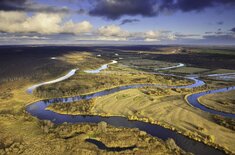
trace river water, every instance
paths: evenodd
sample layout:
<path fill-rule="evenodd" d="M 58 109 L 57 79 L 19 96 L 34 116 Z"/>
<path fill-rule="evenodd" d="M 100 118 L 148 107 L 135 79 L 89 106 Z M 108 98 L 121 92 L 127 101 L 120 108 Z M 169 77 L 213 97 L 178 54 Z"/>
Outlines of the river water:
<path fill-rule="evenodd" d="M 207 155 L 211 154 L 216 155 L 221 155 L 225 153 L 203 143 L 196 141 L 174 131 L 164 128 L 160 126 L 140 121 L 131 121 L 126 118 L 122 117 L 114 116 L 110 117 L 92 116 L 68 115 L 60 114 L 45 109 L 50 105 L 54 103 L 61 102 L 65 103 L 73 102 L 81 100 L 85 100 L 114 93 L 120 91 L 129 89 L 145 87 L 146 86 L 166 88 L 192 88 L 201 86 L 205 84 L 202 80 L 197 79 L 197 77 L 184 77 L 194 81 L 194 83 L 190 85 L 182 86 L 168 86 L 152 84 L 138 84 L 123 86 L 118 87 L 86 95 L 71 97 L 60 98 L 56 98 L 52 99 L 39 101 L 29 105 L 26 108 L 27 112 L 41 120 L 49 120 L 57 124 L 61 124 L 65 122 L 72 123 L 98 123 L 102 121 L 106 122 L 111 125 L 118 127 L 137 128 L 151 135 L 164 140 L 171 138 L 175 141 L 177 145 L 186 151 L 191 152 L 195 154 L 202 155 Z M 223 92 L 235 89 L 235 87 L 226 88 L 199 93 L 188 96 L 188 101 L 191 105 L 204 111 L 209 112 L 213 114 L 218 114 L 223 116 L 230 117 L 234 118 L 234 114 L 231 114 L 220 112 L 207 108 L 199 103 L 198 104 L 197 98 L 204 95 L 212 93 Z M 58 82 L 71 76 L 77 71 L 72 69 L 67 75 L 58 79 L 54 80 L 50 83 Z M 107 68 L 109 64 L 105 64 L 96 70 L 87 71 L 87 73 L 97 73 L 102 70 Z M 49 84 L 49 81 L 44 83 L 38 84 L 33 86 L 28 89 L 28 92 L 31 93 L 35 88 L 45 84 Z M 111 64 L 116 63 L 114 60 Z"/>

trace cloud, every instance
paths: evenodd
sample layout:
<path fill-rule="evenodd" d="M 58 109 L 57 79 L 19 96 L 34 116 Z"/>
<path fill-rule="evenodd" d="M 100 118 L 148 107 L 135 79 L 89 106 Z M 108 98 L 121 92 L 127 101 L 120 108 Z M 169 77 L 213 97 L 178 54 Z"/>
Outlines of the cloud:
<path fill-rule="evenodd" d="M 233 35 L 233 33 L 229 31 L 233 31 L 232 30 L 228 31 L 224 31 L 220 28 L 218 28 L 217 31 L 213 31 L 205 32 L 206 35 L 203 36 L 217 36 L 228 35 L 229 36 Z M 235 27 L 234 30 L 235 32 Z"/>
<path fill-rule="evenodd" d="M 111 19 L 113 20 L 118 19 L 122 16 L 124 15 L 128 15 L 132 16 L 135 15 L 150 16 L 154 16 L 158 13 L 157 12 L 154 7 L 156 3 L 156 0 L 132 0 L 99 0 L 95 2 L 93 2 L 93 7 L 89 12 L 90 15 L 95 16 L 102 16 L 108 18 L 106 19 Z"/>
<path fill-rule="evenodd" d="M 5 36 L 1 36 L 0 40 L 2 41 L 6 41 L 19 40 L 49 40 L 50 38 L 39 36 L 34 36 L 36 35 L 32 36 L 28 36 L 22 35 L 24 36 L 9 35 L 11 36 L 7 35 Z"/>
<path fill-rule="evenodd" d="M 230 30 L 230 31 L 235 32 L 235 27 Z"/>
<path fill-rule="evenodd" d="M 197 34 L 185 34 L 177 33 L 175 34 L 176 38 L 181 39 L 193 39 L 193 38 L 197 39 L 201 38 L 201 35 Z M 209 32 L 208 32 L 206 33 L 211 33 Z"/>
<path fill-rule="evenodd" d="M 109 36 L 110 38 L 110 36 L 115 37 L 124 38 L 129 37 L 130 33 L 129 35 L 129 32 L 122 29 L 121 28 L 121 27 L 114 25 L 110 25 L 106 26 L 103 26 L 99 28 L 97 32 L 98 32 L 98 34 L 102 36 L 107 36 L 105 37 Z"/>
<path fill-rule="evenodd" d="M 229 42 L 235 42 L 235 36 L 230 34 L 224 34 L 222 35 L 209 35 L 203 36 L 204 39 L 209 40 L 212 42 L 212 41 L 217 42 L 222 42 L 223 44 L 224 41 Z"/>
<path fill-rule="evenodd" d="M 0 22 L 1 20 L 0 26 L 0 30 L 1 32 L 14 33 L 33 33 L 46 34 L 67 33 L 71 33 L 76 34 L 89 32 L 92 28 L 92 25 L 87 21 L 85 21 L 78 23 L 73 22 L 72 20 L 64 22 L 64 15 L 60 14 L 37 13 L 32 16 L 28 16 L 26 13 L 22 12 L 10 12 L 0 11 Z"/>
<path fill-rule="evenodd" d="M 195 11 L 200 11 L 206 9 L 206 8 L 220 5 L 226 5 L 230 4 L 233 5 L 235 4 L 235 1 L 233 0 L 177 0 L 177 2 L 175 4 L 176 8 L 184 12 Z"/>
<path fill-rule="evenodd" d="M 145 39 L 143 40 L 148 41 L 160 41 L 160 39 L 161 33 L 159 31 L 155 31 L 151 30 L 146 32 L 145 31 L 144 37 Z"/>
<path fill-rule="evenodd" d="M 222 21 L 217 22 L 218 25 L 223 25 L 225 23 Z"/>
<path fill-rule="evenodd" d="M 133 16 L 140 15 L 145 17 L 149 17 L 156 16 L 160 14 L 167 14 L 172 13 L 178 11 L 186 12 L 195 11 L 201 11 L 207 8 L 217 6 L 222 6 L 227 5 L 234 6 L 235 2 L 234 0 L 94 0 L 90 1 L 91 5 L 91 9 L 88 11 L 91 16 L 97 16 L 104 17 L 108 19 L 115 20 L 120 18 L 125 15 L 129 16 Z"/>
<path fill-rule="evenodd" d="M 45 44 L 49 42 L 51 42 L 51 39 L 49 37 L 41 36 L 43 35 L 33 34 L 26 35 L 16 34 L 0 33 L 0 45 L 17 44 L 37 44 L 42 43 L 40 44 Z"/>
<path fill-rule="evenodd" d="M 79 35 L 79 37 L 75 40 L 82 41 L 125 41 L 140 41 L 145 42 L 167 40 L 175 40 L 176 38 L 174 34 L 169 31 L 156 31 L 152 30 L 144 32 L 129 32 L 123 29 L 119 26 L 115 25 L 109 25 L 105 26 L 102 26 L 92 33 L 87 34 L 83 35 Z"/>
<path fill-rule="evenodd" d="M 27 2 L 27 0 L 1 0 L 0 3 L 0 10 L 8 11 L 23 10 L 25 9 L 25 6 Z"/>
<path fill-rule="evenodd" d="M 170 31 L 155 31 L 151 30 L 144 33 L 144 40 L 147 41 L 168 41 L 177 40 L 178 38 L 178 36 L 174 33 Z"/>
<path fill-rule="evenodd" d="M 151 30 L 144 32 L 129 32 L 125 30 L 123 30 L 120 26 L 114 25 L 110 25 L 106 26 L 99 27 L 96 33 L 97 36 L 94 36 L 92 37 L 101 40 L 113 40 L 118 41 L 122 40 L 129 41 L 135 41 L 152 42 L 157 42 L 165 40 L 176 40 L 177 38 L 177 36 L 173 33 L 170 31 L 163 31 Z"/>
<path fill-rule="evenodd" d="M 205 32 L 205 34 L 212 34 L 214 32 Z"/>
<path fill-rule="evenodd" d="M 76 34 L 90 32 L 93 26 L 92 26 L 90 22 L 86 21 L 83 21 L 79 23 L 75 23 L 71 20 L 65 23 L 64 24 L 61 28 L 61 32 L 68 33 Z"/>
<path fill-rule="evenodd" d="M 222 30 L 218 31 L 212 32 L 209 34 L 209 33 L 205 35 L 203 35 L 201 41 L 203 41 L 206 43 L 215 44 L 234 44 L 235 42 L 235 33 L 227 31 L 220 31 Z M 201 43 L 203 42 L 199 42 Z"/>
<path fill-rule="evenodd" d="M 135 19 L 125 19 L 121 21 L 120 25 L 123 25 L 129 23 L 139 22 L 141 20 Z"/>
<path fill-rule="evenodd" d="M 151 17 L 156 16 L 160 14 L 169 14 L 173 13 L 177 11 L 187 12 L 192 11 L 200 11 L 210 7 L 226 5 L 230 6 L 234 6 L 235 2 L 234 0 L 78 0 L 80 1 L 74 0 L 59 0 L 68 4 L 74 3 L 78 7 L 74 10 L 67 7 L 61 7 L 43 4 L 39 1 L 33 0 L 0 0 L 0 10 L 5 11 L 15 11 L 32 12 L 55 13 L 69 13 L 88 14 L 92 16 L 98 16 L 103 17 L 107 19 L 115 20 L 120 18 L 124 16 L 136 16 L 138 15 L 146 17 Z M 219 25 L 222 25 L 222 22 L 218 22 Z M 126 23 L 130 23 L 127 19 Z M 134 20 L 130 22 L 135 22 Z M 56 3 L 56 0 L 53 1 Z"/>
<path fill-rule="evenodd" d="M 35 1 L 29 0 L 0 0 L 0 10 L 5 11 L 19 11 L 36 12 L 41 12 L 58 13 L 67 13 L 71 11 L 66 7 L 59 8 L 59 7 L 54 6 L 50 6 L 37 3 Z"/>

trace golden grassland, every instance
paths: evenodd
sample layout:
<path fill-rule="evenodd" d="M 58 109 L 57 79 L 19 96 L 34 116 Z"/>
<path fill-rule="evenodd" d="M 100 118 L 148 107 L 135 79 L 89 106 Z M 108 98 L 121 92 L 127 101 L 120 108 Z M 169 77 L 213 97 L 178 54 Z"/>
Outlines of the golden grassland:
<path fill-rule="evenodd" d="M 233 113 L 235 114 L 235 90 L 227 92 L 212 94 L 210 94 L 199 98 L 200 103 L 210 108 L 220 111 L 228 112 L 229 113 Z"/>
<path fill-rule="evenodd" d="M 17 154 L 21 153 L 26 154 L 45 154 L 49 153 L 54 154 L 77 152 L 84 154 L 116 154 L 113 152 L 108 152 L 103 150 L 99 150 L 95 145 L 85 142 L 86 137 L 96 139 L 111 147 L 125 147 L 135 144 L 139 147 L 131 151 L 127 151 L 122 153 L 139 154 L 183 154 L 179 148 L 173 147 L 156 138 L 154 138 L 135 129 L 116 128 L 109 126 L 107 128 L 107 133 L 96 132 L 99 125 L 84 124 L 76 125 L 63 124 L 58 126 L 54 125 L 49 122 L 40 121 L 25 113 L 25 105 L 32 103 L 45 97 L 41 97 L 27 94 L 26 89 L 34 83 L 45 81 L 64 75 L 64 71 L 59 72 L 53 72 L 47 75 L 42 74 L 40 80 L 36 79 L 32 80 L 25 78 L 9 82 L 1 83 L 0 98 L 0 154 L 8 153 Z M 184 98 L 186 94 L 207 89 L 207 87 L 199 89 L 191 90 L 168 89 L 150 88 L 146 88 L 125 90 L 107 96 L 95 98 L 92 102 L 92 106 L 85 109 L 84 113 L 78 111 L 84 108 L 76 109 L 72 112 L 68 108 L 66 113 L 79 114 L 85 114 L 87 113 L 104 116 L 120 116 L 127 117 L 134 120 L 139 120 L 161 125 L 181 133 L 199 141 L 203 141 L 206 143 L 220 147 L 231 153 L 235 153 L 234 146 L 235 133 L 232 129 L 222 125 L 215 121 L 211 115 L 188 105 Z M 126 66 L 118 64 L 119 65 L 111 65 L 109 69 L 102 72 L 96 75 L 93 75 L 81 72 L 77 72 L 75 76 L 65 81 L 48 86 L 43 87 L 46 95 L 49 88 L 57 87 L 63 93 L 59 95 L 68 95 L 80 93 L 88 93 L 124 84 L 137 83 L 154 83 L 172 85 L 179 85 L 192 83 L 191 82 L 180 79 L 147 74 Z M 78 53 L 74 52 L 58 58 L 72 65 L 76 68 L 85 69 L 93 69 L 102 64 L 111 61 L 93 57 L 90 53 Z M 217 81 L 216 85 L 224 86 L 227 83 Z M 59 108 L 54 110 L 63 113 L 64 109 L 60 110 Z M 127 142 L 127 138 L 132 140 Z M 72 91 L 67 94 L 66 91 Z M 214 87 L 213 83 L 210 87 Z M 82 103 L 74 103 L 79 105 Z M 55 94 L 49 95 L 56 96 Z"/>
<path fill-rule="evenodd" d="M 82 71 L 78 71 L 74 76 L 67 80 L 57 83 L 40 87 L 36 89 L 35 94 L 36 96 L 41 97 L 48 98 L 66 96 L 71 96 L 100 91 L 101 90 L 109 89 L 115 87 L 127 85 L 132 84 L 143 84 L 150 83 L 154 84 L 173 85 L 187 85 L 193 82 L 186 80 L 182 78 L 172 77 L 159 75 L 149 74 L 149 73 L 130 68 L 127 66 L 120 64 L 114 64 L 109 66 L 109 68 L 97 74 L 92 74 L 86 73 Z"/>
<path fill-rule="evenodd" d="M 82 124 L 72 125 L 68 124 L 56 125 L 48 121 L 40 121 L 25 114 L 9 114 L 5 115 L 1 114 L 0 119 L 1 117 L 0 124 L 1 129 L 0 136 L 0 154 L 24 154 L 28 155 L 35 154 L 89 154 L 117 154 L 114 152 L 107 152 L 107 151 L 98 149 L 95 145 L 84 141 L 89 138 L 95 139 L 101 141 L 109 147 L 126 147 L 136 145 L 135 150 L 129 150 L 123 151 L 120 153 L 135 154 L 141 154 L 145 153 L 152 154 L 157 154 L 161 155 L 166 154 L 180 154 L 185 153 L 173 143 L 166 143 L 162 141 L 136 129 L 116 128 L 110 126 L 100 129 L 99 124 Z M 130 140 L 126 141 L 127 137 Z"/>
<path fill-rule="evenodd" d="M 25 110 L 26 105 L 42 99 L 42 98 L 27 94 L 26 91 L 27 87 L 31 85 L 35 82 L 41 82 L 41 80 L 49 80 L 46 78 L 51 77 L 53 80 L 53 75 L 43 75 L 42 73 L 40 80 L 29 81 L 30 78 L 11 80 L 11 82 L 7 82 L 1 83 L 0 98 L 0 154 L 55 154 L 67 153 L 94 154 L 117 154 L 114 152 L 107 152 L 107 151 L 98 149 L 95 145 L 85 141 L 86 138 L 93 138 L 98 140 L 110 147 L 121 147 L 135 144 L 137 147 L 133 150 L 122 151 L 123 153 L 136 154 L 181 154 L 184 152 L 179 148 L 170 140 L 166 143 L 156 138 L 150 136 L 145 133 L 135 129 L 116 128 L 109 126 L 107 128 L 107 132 L 97 132 L 98 125 L 85 124 L 75 125 L 64 124 L 58 126 L 46 121 L 40 121 L 26 113 Z M 82 59 L 78 62 L 73 62 L 76 67 L 82 67 L 85 61 L 85 59 L 95 63 L 94 68 L 103 63 L 107 60 L 100 60 L 96 58 L 92 59 L 90 54 L 82 53 Z M 54 78 L 64 74 L 64 72 L 58 73 L 54 75 Z M 61 59 L 70 61 L 67 56 Z M 71 139 L 65 136 L 67 135 L 73 135 Z M 126 141 L 127 137 L 131 141 Z M 93 68 L 92 64 L 89 68 Z M 74 57 L 76 56 L 73 52 Z M 80 133 L 74 135 L 75 133 Z"/>
<path fill-rule="evenodd" d="M 54 79 L 61 76 L 65 74 L 65 72 L 61 70 L 60 71 L 62 72 L 55 71 L 52 73 L 41 74 L 39 80 L 35 79 L 29 80 L 31 78 L 23 78 L 7 81 L 9 82 L 0 83 L 1 88 L 0 91 L 0 112 L 5 111 L 10 111 L 16 113 L 20 112 L 24 107 L 27 104 L 32 102 L 36 100 L 43 99 L 32 95 L 30 95 L 26 93 L 27 88 L 32 85 L 39 82 L 48 81 L 48 77 L 50 79 Z M 91 67 L 94 62 L 93 66 L 95 66 L 94 64 L 99 65 L 103 64 L 104 63 L 108 61 L 106 60 L 98 59 L 93 56 L 89 53 L 87 52 L 83 52 L 75 54 L 75 52 L 72 52 L 71 55 L 67 54 L 62 57 L 58 58 L 64 61 L 71 61 L 72 64 L 74 64 L 74 67 L 81 67 L 84 65 L 85 61 L 86 63 L 91 62 L 90 65 Z M 38 64 L 40 69 L 40 67 L 46 65 L 44 64 Z M 76 59 L 80 60 L 75 63 Z M 50 66 L 45 67 L 50 69 Z M 59 64 L 63 62 L 58 62 Z"/>
<path fill-rule="evenodd" d="M 206 144 L 221 148 L 228 152 L 235 152 L 234 147 L 235 131 L 220 124 L 215 121 L 213 116 L 208 113 L 202 111 L 191 106 L 184 100 L 185 94 L 183 94 L 173 90 L 162 90 L 158 88 L 143 88 L 141 89 L 133 89 L 121 91 L 113 94 L 102 97 L 95 98 L 92 102 L 90 100 L 91 105 L 84 111 L 80 109 L 82 103 L 78 102 L 67 106 L 52 104 L 48 109 L 59 113 L 66 114 L 72 114 L 76 115 L 85 114 L 105 116 L 121 116 L 126 117 L 132 120 L 137 120 L 149 122 L 154 124 L 158 124 L 176 131 L 192 138 L 199 141 L 203 141 Z M 77 107 L 78 105 L 78 109 L 72 107 Z"/>
<path fill-rule="evenodd" d="M 68 54 L 65 54 L 61 57 L 57 58 L 63 62 L 68 62 L 66 63 L 72 64 L 78 68 L 80 69 L 78 70 L 92 69 L 96 68 L 102 64 L 108 63 L 111 61 L 109 60 L 97 58 L 92 54 L 88 52 L 80 52 L 79 54 L 76 52 L 72 52 Z"/>
<path fill-rule="evenodd" d="M 136 145 L 135 150 L 130 150 L 122 151 L 122 153 L 137 154 L 141 154 L 146 153 L 163 155 L 164 154 L 182 154 L 183 151 L 175 145 L 171 143 L 166 143 L 162 141 L 136 129 L 116 128 L 109 126 L 101 131 L 99 128 L 99 124 L 85 124 L 69 125 L 71 124 L 55 125 L 47 121 L 39 121 L 26 114 L 22 115 L 1 115 L 1 123 L 0 142 L 1 140 L 0 154 L 49 154 L 70 154 L 74 153 L 85 154 L 117 154 L 114 152 L 107 152 L 107 151 L 98 149 L 96 146 L 85 141 L 86 139 L 90 138 L 99 140 L 105 144 L 109 147 L 126 147 Z M 130 140 L 126 141 L 127 137 Z"/>

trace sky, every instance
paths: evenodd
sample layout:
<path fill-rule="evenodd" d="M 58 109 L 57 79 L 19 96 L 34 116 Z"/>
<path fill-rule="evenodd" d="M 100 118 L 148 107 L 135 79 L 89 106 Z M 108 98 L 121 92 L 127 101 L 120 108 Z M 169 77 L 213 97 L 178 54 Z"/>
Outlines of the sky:
<path fill-rule="evenodd" d="M 110 44 L 191 44 L 214 45 L 235 45 L 235 0 L 0 0 L 0 45 L 17 44 Z"/>

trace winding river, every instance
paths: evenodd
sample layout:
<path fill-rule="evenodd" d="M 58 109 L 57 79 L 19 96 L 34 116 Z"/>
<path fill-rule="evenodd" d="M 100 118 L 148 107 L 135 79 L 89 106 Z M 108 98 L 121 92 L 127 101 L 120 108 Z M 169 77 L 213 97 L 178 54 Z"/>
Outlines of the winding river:
<path fill-rule="evenodd" d="M 28 88 L 27 91 L 29 94 L 32 94 L 35 89 L 41 86 L 55 83 L 65 80 L 69 78 L 75 74 L 78 69 L 73 69 L 70 71 L 65 75 L 57 79 L 41 83 L 37 84 L 34 85 Z"/>
<path fill-rule="evenodd" d="M 111 61 L 113 62 L 106 64 L 102 65 L 100 68 L 93 70 L 86 70 L 83 72 L 95 74 L 98 73 L 103 70 L 108 68 L 108 65 L 117 63 L 117 61 L 113 60 Z"/>
<path fill-rule="evenodd" d="M 118 87 L 86 95 L 77 96 L 73 97 L 57 98 L 46 100 L 42 100 L 31 104 L 26 107 L 27 112 L 41 120 L 49 120 L 57 124 L 61 124 L 65 122 L 72 123 L 79 123 L 83 122 L 98 123 L 102 121 L 106 122 L 111 125 L 118 127 L 137 128 L 141 130 L 146 132 L 151 135 L 165 140 L 171 137 L 175 141 L 177 145 L 186 151 L 201 155 L 206 155 L 210 154 L 217 155 L 221 155 L 225 153 L 201 142 L 198 142 L 187 137 L 174 131 L 164 128 L 160 126 L 140 121 L 131 121 L 126 118 L 122 117 L 115 117 L 117 116 L 107 117 L 93 116 L 67 115 L 59 114 L 55 112 L 47 110 L 46 109 L 49 105 L 57 102 L 61 102 L 65 103 L 89 99 L 114 93 L 119 91 L 136 88 L 139 88 L 147 86 L 166 88 L 192 88 L 201 86 L 205 84 L 202 80 L 200 80 L 196 77 L 192 77 L 184 77 L 194 81 L 194 83 L 190 85 L 182 86 L 171 86 L 151 84 L 138 84 L 123 86 Z M 224 116 L 234 118 L 234 114 L 224 113 L 209 109 L 201 105 L 197 100 L 198 97 L 208 94 L 227 91 L 235 89 L 235 87 L 231 87 L 227 89 L 227 88 L 216 90 L 199 93 L 190 95 L 187 99 L 190 104 L 195 107 L 207 112 Z M 26 91 L 31 94 L 34 89 L 45 84 L 54 83 L 66 79 L 75 74 L 76 70 L 71 71 L 67 75 L 55 80 L 35 85 L 31 87 Z M 103 65 L 97 70 L 91 70 L 86 73 L 97 73 L 102 70 L 107 68 L 109 64 L 117 63 L 116 61 L 112 61 L 111 63 Z"/>
<path fill-rule="evenodd" d="M 168 67 L 155 69 L 155 71 L 164 70 L 173 69 L 183 67 L 186 65 L 182 63 L 180 63 L 177 65 Z"/>
<path fill-rule="evenodd" d="M 220 111 L 215 110 L 207 107 L 203 105 L 198 101 L 199 97 L 204 96 L 209 94 L 213 94 L 217 93 L 226 92 L 233 90 L 235 90 L 235 86 L 230 86 L 232 87 L 220 88 L 222 89 L 211 90 L 203 92 L 197 93 L 190 95 L 187 97 L 188 103 L 195 107 L 196 107 L 204 111 L 209 112 L 209 113 L 218 115 L 231 118 L 235 118 L 235 114 L 231 113 L 228 113 Z"/>
<path fill-rule="evenodd" d="M 28 88 L 27 91 L 30 94 L 32 94 L 35 89 L 41 86 L 55 83 L 60 82 L 69 78 L 75 74 L 78 69 L 73 69 L 71 70 L 65 75 L 61 77 L 54 80 L 49 81 L 40 83 L 38 84 L 36 84 Z M 92 74 L 98 73 L 103 70 L 108 68 L 108 65 L 117 63 L 117 61 L 113 60 L 111 60 L 113 61 L 107 64 L 102 65 L 100 68 L 93 70 L 87 70 L 83 72 L 90 73 L 94 73 Z M 56 57 L 51 57 L 54 58 Z"/>

